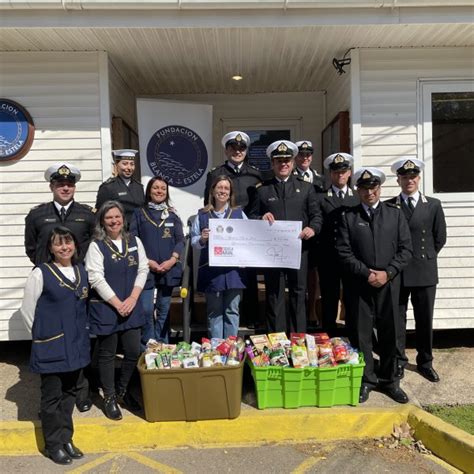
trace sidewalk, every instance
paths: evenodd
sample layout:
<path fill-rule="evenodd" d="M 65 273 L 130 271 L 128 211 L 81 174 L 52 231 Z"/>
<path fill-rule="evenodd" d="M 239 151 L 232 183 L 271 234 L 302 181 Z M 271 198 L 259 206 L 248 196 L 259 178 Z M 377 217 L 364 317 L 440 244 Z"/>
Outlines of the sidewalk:
<path fill-rule="evenodd" d="M 150 447 L 169 449 L 186 446 L 245 446 L 271 443 L 317 441 L 344 439 L 373 438 L 389 435 L 394 425 L 406 420 L 426 437 L 439 449 L 446 451 L 448 457 L 454 454 L 464 462 L 474 462 L 474 437 L 455 429 L 417 408 L 431 404 L 474 404 L 474 379 L 471 374 L 474 361 L 474 348 L 461 347 L 453 349 L 436 349 L 435 354 L 436 367 L 442 382 L 435 384 L 428 382 L 414 371 L 414 366 L 409 366 L 402 384 L 410 398 L 410 405 L 399 405 L 380 393 L 372 392 L 369 401 L 357 407 L 336 407 L 324 409 L 315 408 L 259 410 L 256 407 L 253 383 L 245 379 L 241 416 L 234 420 L 224 420 L 192 422 L 147 423 L 142 414 L 134 415 L 124 410 L 124 419 L 120 422 L 113 422 L 105 418 L 100 408 L 100 399 L 94 398 L 95 406 L 87 413 L 75 413 L 76 438 L 79 445 L 89 452 L 112 452 L 124 449 L 143 449 Z M 0 455 L 13 454 L 36 454 L 41 446 L 41 439 L 38 419 L 39 399 L 39 377 L 28 370 L 28 343 L 17 343 L 14 348 L 10 342 L 7 350 L 2 352 L 0 364 Z M 410 361 L 414 361 L 414 350 L 408 350 Z M 443 458 L 443 452 L 435 454 Z"/>

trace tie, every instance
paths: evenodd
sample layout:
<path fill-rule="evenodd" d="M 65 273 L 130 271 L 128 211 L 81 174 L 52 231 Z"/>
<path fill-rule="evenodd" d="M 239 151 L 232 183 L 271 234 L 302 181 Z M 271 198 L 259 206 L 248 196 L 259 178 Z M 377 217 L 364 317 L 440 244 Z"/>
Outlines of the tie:
<path fill-rule="evenodd" d="M 60 212 L 60 218 L 62 223 L 64 223 L 66 216 L 66 211 L 64 207 L 61 207 Z"/>
<path fill-rule="evenodd" d="M 338 193 L 338 198 L 341 200 L 345 199 L 344 198 L 344 193 L 341 189 Z"/>
<path fill-rule="evenodd" d="M 372 222 L 373 221 L 375 213 L 375 209 L 371 207 L 368 207 L 368 210 L 369 218 Z"/>
<path fill-rule="evenodd" d="M 414 199 L 413 197 L 409 197 L 407 203 L 411 213 L 413 213 L 414 209 L 415 209 L 413 201 L 414 201 Z"/>
<path fill-rule="evenodd" d="M 240 169 L 237 167 L 235 167 L 234 170 L 235 174 L 238 175 L 240 174 Z"/>
<path fill-rule="evenodd" d="M 279 198 L 283 200 L 284 198 L 285 200 L 285 183 L 286 182 L 282 181 L 277 184 L 277 193 Z"/>

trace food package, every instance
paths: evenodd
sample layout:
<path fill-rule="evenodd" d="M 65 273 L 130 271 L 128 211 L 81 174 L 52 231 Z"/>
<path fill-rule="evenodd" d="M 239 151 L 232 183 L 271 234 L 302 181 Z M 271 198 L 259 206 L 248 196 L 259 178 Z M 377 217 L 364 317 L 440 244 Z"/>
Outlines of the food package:
<path fill-rule="evenodd" d="M 269 355 L 270 359 L 270 365 L 274 366 L 287 367 L 290 365 L 284 348 L 280 347 L 271 351 Z"/>
<path fill-rule="evenodd" d="M 290 340 L 292 345 L 305 346 L 305 338 L 306 334 L 304 333 L 291 333 L 290 336 Z"/>
<path fill-rule="evenodd" d="M 315 337 L 309 334 L 306 334 L 305 336 L 309 365 L 313 367 L 317 367 L 318 365 L 318 349 L 315 341 Z"/>
<path fill-rule="evenodd" d="M 270 343 L 266 335 L 251 335 L 250 338 L 253 344 L 257 349 L 259 353 L 262 353 L 264 348 L 265 347 L 269 348 L 270 347 Z"/>
<path fill-rule="evenodd" d="M 341 338 L 332 338 L 331 341 L 333 347 L 333 351 L 334 359 L 336 363 L 345 363 L 349 360 L 349 355 L 347 347 L 347 343 Z"/>
<path fill-rule="evenodd" d="M 231 366 L 239 365 L 240 361 L 240 358 L 239 351 L 236 343 L 230 349 L 228 356 L 227 355 L 226 365 L 233 365 Z"/>
<path fill-rule="evenodd" d="M 145 354 L 145 364 L 147 369 L 153 369 L 157 368 L 156 361 L 158 354 L 154 352 L 150 352 Z"/>
<path fill-rule="evenodd" d="M 272 348 L 278 348 L 279 346 L 283 347 L 290 346 L 290 341 L 287 337 L 286 333 L 284 332 L 279 332 L 277 333 L 272 333 L 268 334 L 268 339 Z"/>
<path fill-rule="evenodd" d="M 319 353 L 318 362 L 319 367 L 325 367 L 334 366 L 335 364 L 332 347 L 332 343 L 328 342 L 327 343 L 318 345 L 318 349 Z"/>
<path fill-rule="evenodd" d="M 326 333 L 316 333 L 312 335 L 314 335 L 316 342 L 317 345 L 321 345 L 330 342 L 330 339 L 328 334 Z"/>
<path fill-rule="evenodd" d="M 295 344 L 291 346 L 291 357 L 294 368 L 301 368 L 308 367 L 309 365 L 307 350 L 305 346 L 297 345 Z"/>

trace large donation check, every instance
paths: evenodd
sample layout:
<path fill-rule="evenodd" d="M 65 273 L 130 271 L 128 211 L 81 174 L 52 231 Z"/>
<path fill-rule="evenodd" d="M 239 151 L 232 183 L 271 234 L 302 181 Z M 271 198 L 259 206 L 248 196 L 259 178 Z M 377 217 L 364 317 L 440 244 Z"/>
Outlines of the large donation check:
<path fill-rule="evenodd" d="M 302 229 L 301 221 L 275 221 L 272 225 L 268 221 L 258 220 L 228 219 L 209 219 L 210 234 L 209 241 L 209 266 L 259 267 L 300 269 L 302 240 L 298 237 Z"/>

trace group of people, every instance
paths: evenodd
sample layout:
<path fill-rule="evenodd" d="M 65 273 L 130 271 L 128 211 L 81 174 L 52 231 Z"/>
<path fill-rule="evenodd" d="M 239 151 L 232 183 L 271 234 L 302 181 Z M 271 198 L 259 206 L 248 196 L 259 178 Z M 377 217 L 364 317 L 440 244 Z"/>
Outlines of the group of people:
<path fill-rule="evenodd" d="M 264 181 L 260 172 L 246 161 L 251 138 L 242 131 L 232 131 L 221 139 L 226 160 L 207 174 L 203 208 L 198 211 L 191 228 L 191 245 L 200 250 L 197 289 L 206 295 L 208 332 L 210 337 L 225 338 L 238 335 L 241 312 L 250 324 L 258 306 L 256 269 L 209 266 L 209 219 L 261 219 L 271 224 L 276 220 L 301 221 L 302 256 L 300 269 L 273 268 L 263 269 L 266 293 L 266 323 L 268 332 L 307 332 L 307 316 L 314 307 L 317 274 L 321 293 L 323 330 L 334 335 L 341 297 L 344 305 L 346 334 L 366 359 L 359 402 L 365 402 L 375 387 L 401 404 L 409 401 L 400 384 L 408 360 L 405 353 L 406 315 L 409 298 L 413 305 L 416 327 L 417 368 L 420 374 L 432 382 L 440 380 L 432 365 L 432 322 L 437 279 L 436 256 L 446 242 L 446 225 L 440 201 L 425 196 L 418 190 L 424 163 L 410 157 L 392 164 L 402 193 L 383 203 L 380 198 L 385 176 L 380 169 L 368 167 L 353 171 L 353 157 L 346 153 L 334 153 L 323 160 L 330 186 L 325 187 L 323 179 L 311 166 L 314 149 L 310 141 L 275 140 L 266 150 L 274 177 Z M 113 420 L 122 419 L 120 404 L 134 410 L 140 407 L 127 387 L 141 352 L 149 339 L 168 342 L 171 295 L 182 276 L 183 225 L 172 203 L 168 183 L 160 177 L 151 178 L 145 190 L 134 177 L 136 150 L 114 150 L 117 175 L 100 185 L 95 211 L 73 200 L 81 170 L 69 163 L 56 163 L 44 173 L 53 194 L 53 201 L 33 208 L 25 219 L 25 251 L 35 267 L 26 284 L 22 313 L 33 338 L 30 369 L 41 374 L 41 419 L 47 455 L 56 463 L 67 464 L 84 455 L 73 443 L 72 413 L 75 404 L 81 412 L 91 408 L 88 385 L 83 369 L 90 363 L 89 335 L 95 335 L 98 372 L 104 399 L 104 415 Z M 119 378 L 115 379 L 115 358 L 119 344 L 124 357 Z M 379 366 L 375 362 L 373 352 L 379 354 Z"/>

